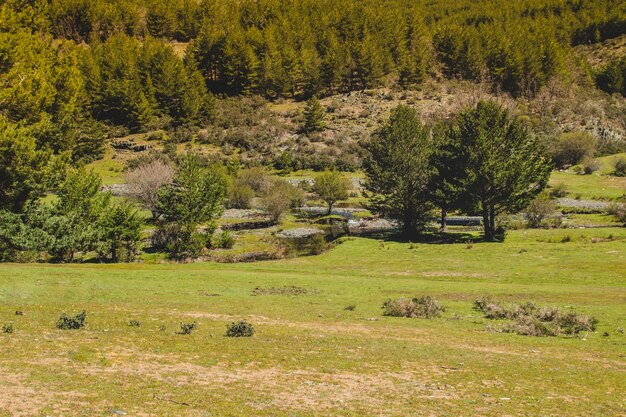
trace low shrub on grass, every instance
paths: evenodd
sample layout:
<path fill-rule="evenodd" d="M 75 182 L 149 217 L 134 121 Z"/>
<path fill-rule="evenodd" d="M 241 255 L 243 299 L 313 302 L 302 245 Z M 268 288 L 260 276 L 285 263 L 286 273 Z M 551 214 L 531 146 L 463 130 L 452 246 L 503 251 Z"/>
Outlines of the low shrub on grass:
<path fill-rule="evenodd" d="M 406 298 L 390 299 L 384 302 L 382 307 L 384 316 L 419 318 L 430 318 L 442 316 L 441 315 L 444 309 L 435 299 L 429 296 L 422 296 L 424 297 L 410 299 Z"/>
<path fill-rule="evenodd" d="M 2 328 L 2 333 L 12 334 L 14 331 L 14 327 L 12 323 L 6 323 L 8 324 L 4 324 Z"/>
<path fill-rule="evenodd" d="M 132 327 L 141 327 L 142 323 L 140 321 L 133 319 L 129 321 L 128 325 Z"/>
<path fill-rule="evenodd" d="M 261 295 L 286 295 L 290 296 L 305 295 L 310 292 L 308 289 L 301 287 L 290 285 L 291 286 L 273 287 L 257 287 L 252 290 L 252 295 L 256 296 Z"/>
<path fill-rule="evenodd" d="M 493 301 L 490 297 L 485 297 L 474 301 L 474 309 L 475 309 L 484 313 L 485 318 L 490 319 L 510 319 L 513 312 L 504 307 L 501 303 Z"/>
<path fill-rule="evenodd" d="M 518 317 L 511 323 L 503 327 L 502 331 L 522 335 L 541 337 L 550 336 L 556 336 L 556 333 L 553 327 L 548 323 L 541 321 L 537 318 L 532 316 L 524 316 L 526 315 Z"/>
<path fill-rule="evenodd" d="M 344 310 L 349 311 L 354 311 L 356 309 L 356 305 L 352 304 L 353 305 L 349 305 L 344 308 Z"/>
<path fill-rule="evenodd" d="M 198 326 L 196 322 L 195 321 L 191 323 L 181 323 L 180 326 L 180 330 L 176 333 L 179 334 L 184 335 L 188 335 L 192 333 Z"/>
<path fill-rule="evenodd" d="M 79 329 L 84 327 L 86 318 L 86 312 L 85 310 L 73 316 L 68 316 L 65 312 L 60 316 L 56 323 L 56 328 L 63 330 Z"/>
<path fill-rule="evenodd" d="M 595 318 L 578 314 L 571 312 L 562 314 L 558 314 L 554 321 L 558 334 L 575 335 L 583 331 L 594 331 L 596 327 L 597 321 Z"/>
<path fill-rule="evenodd" d="M 540 307 L 530 302 L 514 305 L 507 307 L 498 302 L 493 301 L 490 297 L 484 297 L 474 302 L 474 308 L 484 313 L 486 319 L 509 319 L 513 321 L 503 327 L 502 331 L 521 335 L 538 336 L 576 335 L 583 331 L 594 331 L 597 322 L 595 318 L 574 313 L 561 311 L 557 307 L 545 306 Z"/>
<path fill-rule="evenodd" d="M 248 323 L 244 320 L 237 322 L 233 322 L 227 326 L 227 330 L 226 335 L 228 337 L 251 337 L 254 333 L 254 329 L 252 325 Z"/>

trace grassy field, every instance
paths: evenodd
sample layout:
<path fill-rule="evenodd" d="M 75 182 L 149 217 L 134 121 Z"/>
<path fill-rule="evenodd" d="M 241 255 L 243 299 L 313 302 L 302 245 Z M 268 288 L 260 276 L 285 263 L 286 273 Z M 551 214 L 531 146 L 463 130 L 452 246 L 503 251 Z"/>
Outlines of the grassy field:
<path fill-rule="evenodd" d="M 617 416 L 626 413 L 624 378 L 626 369 L 626 336 L 617 329 L 626 327 L 626 228 L 575 230 L 527 230 L 510 232 L 505 243 L 416 244 L 368 239 L 349 239 L 321 256 L 247 264 L 18 265 L 5 263 L 0 270 L 0 325 L 13 322 L 15 333 L 0 335 L 0 416 L 194 416 Z M 599 321 L 597 331 L 572 338 L 550 337 L 538 338 L 498 332 L 504 322 L 488 320 L 472 308 L 472 301 L 487 293 L 505 302 L 532 301 L 595 316 Z M 429 320 L 383 317 L 380 306 L 389 297 L 432 294 L 447 308 L 443 317 Z M 61 312 L 72 313 L 87 309 L 87 326 L 80 330 L 56 330 L 54 324 Z M 224 338 L 227 322 L 246 318 L 257 329 L 253 338 Z M 309 290 L 301 295 L 253 295 L 254 288 L 293 286 Z M 200 327 L 190 335 L 176 334 L 180 323 L 196 321 Z M 141 328 L 127 325 L 130 319 L 141 321 Z"/>

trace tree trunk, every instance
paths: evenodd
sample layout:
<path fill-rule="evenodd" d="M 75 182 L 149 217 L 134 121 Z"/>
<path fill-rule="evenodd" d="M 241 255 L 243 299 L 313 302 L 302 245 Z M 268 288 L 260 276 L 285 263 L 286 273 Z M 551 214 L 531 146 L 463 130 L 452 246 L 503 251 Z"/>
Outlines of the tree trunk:
<path fill-rule="evenodd" d="M 483 205 L 482 213 L 484 232 L 484 240 L 490 242 L 494 240 L 494 231 L 492 227 L 491 219 L 490 215 L 489 208 Z"/>
<path fill-rule="evenodd" d="M 327 215 L 329 215 L 329 217 L 332 213 L 332 208 L 333 204 L 332 203 L 328 203 L 328 210 Z"/>
<path fill-rule="evenodd" d="M 442 208 L 441 211 L 441 224 L 440 231 L 443 233 L 447 232 L 446 231 L 446 226 L 447 210 L 444 208 Z"/>
<path fill-rule="evenodd" d="M 493 240 L 495 240 L 495 233 L 496 229 L 495 224 L 495 209 L 492 205 L 490 208 L 489 216 L 490 226 L 492 237 Z"/>

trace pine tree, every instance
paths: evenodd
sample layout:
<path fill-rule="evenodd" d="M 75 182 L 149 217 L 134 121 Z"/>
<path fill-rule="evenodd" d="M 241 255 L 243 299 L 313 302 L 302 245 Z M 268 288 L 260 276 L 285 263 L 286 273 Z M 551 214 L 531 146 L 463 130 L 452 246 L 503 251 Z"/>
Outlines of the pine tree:
<path fill-rule="evenodd" d="M 315 96 L 308 100 L 306 106 L 304 110 L 304 116 L 305 120 L 304 122 L 303 131 L 308 134 L 319 131 L 323 130 L 325 127 L 324 119 L 325 117 L 325 112 L 318 99 Z"/>
<path fill-rule="evenodd" d="M 399 221 L 402 225 L 403 234 L 408 237 L 414 236 L 425 224 L 428 213 L 431 209 L 429 186 L 433 172 L 430 162 L 432 148 L 429 129 L 421 124 L 415 111 L 407 106 L 399 106 L 393 110 L 389 119 L 364 145 L 369 154 L 364 163 L 364 170 L 367 176 L 365 187 L 370 196 L 369 208 L 375 212 Z"/>
<path fill-rule="evenodd" d="M 522 210 L 546 187 L 552 167 L 549 156 L 535 137 L 531 136 L 520 122 L 509 117 L 508 112 L 496 103 L 482 101 L 474 108 L 468 108 L 459 114 L 453 127 L 449 132 L 449 140 L 456 143 L 455 147 L 463 153 L 456 160 L 458 170 L 462 170 L 462 186 L 466 190 L 467 203 L 482 215 L 485 240 L 492 241 L 496 239 L 496 217 L 503 213 L 514 213 Z"/>

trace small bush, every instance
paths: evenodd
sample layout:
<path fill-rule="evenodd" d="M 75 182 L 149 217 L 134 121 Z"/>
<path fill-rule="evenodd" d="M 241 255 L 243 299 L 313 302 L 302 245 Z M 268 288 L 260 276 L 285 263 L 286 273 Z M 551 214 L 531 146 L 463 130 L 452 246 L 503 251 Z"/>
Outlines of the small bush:
<path fill-rule="evenodd" d="M 499 303 L 494 301 L 489 297 L 484 297 L 474 302 L 474 309 L 484 312 L 486 319 L 509 319 L 513 321 L 502 328 L 503 332 L 540 337 L 547 336 L 567 335 L 569 336 L 576 335 L 583 331 L 594 331 L 597 322 L 595 318 L 570 312 L 562 312 L 557 307 L 545 306 L 539 307 L 533 303 L 528 302 L 514 306 L 508 309 L 504 307 Z"/>
<path fill-rule="evenodd" d="M 235 243 L 235 238 L 227 231 L 223 231 L 217 235 L 214 239 L 213 246 L 217 248 L 225 249 L 229 249 L 233 247 Z"/>
<path fill-rule="evenodd" d="M 252 200 L 255 196 L 255 192 L 250 186 L 243 182 L 243 180 L 238 178 L 233 181 L 228 189 L 228 193 L 226 202 L 227 208 L 242 209 L 250 209 Z"/>
<path fill-rule="evenodd" d="M 244 320 L 237 322 L 238 323 L 233 322 L 227 326 L 227 330 L 226 335 L 228 337 L 251 337 L 254 333 L 254 329 L 252 325 L 248 323 Z"/>
<path fill-rule="evenodd" d="M 60 316 L 56 323 L 56 328 L 63 330 L 79 329 L 84 327 L 86 318 L 86 312 L 85 310 L 73 316 L 68 316 L 65 312 Z"/>
<path fill-rule="evenodd" d="M 4 324 L 2 328 L 2 333 L 12 334 L 14 331 L 14 327 L 12 323 L 6 323 L 8 324 Z"/>
<path fill-rule="evenodd" d="M 596 319 L 592 317 L 577 314 L 572 312 L 569 312 L 564 314 L 558 314 L 554 321 L 557 328 L 557 332 L 568 335 L 574 335 L 579 333 L 582 331 L 594 331 L 597 323 Z"/>
<path fill-rule="evenodd" d="M 344 310 L 349 311 L 354 311 L 356 309 L 356 305 L 352 304 L 353 305 L 349 305 L 344 308 Z"/>
<path fill-rule="evenodd" d="M 444 310 L 435 299 L 429 296 L 422 296 L 424 297 L 410 299 L 406 298 L 391 299 L 384 302 L 382 307 L 384 316 L 419 318 L 428 318 L 439 317 Z"/>
<path fill-rule="evenodd" d="M 521 335 L 533 336 L 538 337 L 555 336 L 556 334 L 553 328 L 548 324 L 532 316 L 521 316 L 516 318 L 514 322 L 507 325 L 502 329 L 504 332 L 511 333 L 515 333 Z"/>
<path fill-rule="evenodd" d="M 527 226 L 531 228 L 537 228 L 546 226 L 545 221 L 549 216 L 553 215 L 556 210 L 556 206 L 554 202 L 547 193 L 542 193 L 529 204 L 525 211 L 527 219 Z"/>
<path fill-rule="evenodd" d="M 625 177 L 626 175 L 626 158 L 620 158 L 615 162 L 614 169 L 612 175 L 620 177 Z"/>
<path fill-rule="evenodd" d="M 141 327 L 142 323 L 140 321 L 132 319 L 132 320 L 129 321 L 128 325 L 132 327 Z"/>
<path fill-rule="evenodd" d="M 615 217 L 617 221 L 622 223 L 626 223 L 626 204 L 612 203 L 608 208 L 607 212 Z"/>
<path fill-rule="evenodd" d="M 196 322 L 195 321 L 191 323 L 181 323 L 180 326 L 180 330 L 176 333 L 179 334 L 184 335 L 188 335 L 192 333 L 198 326 Z"/>
<path fill-rule="evenodd" d="M 568 188 L 566 184 L 564 183 L 559 183 L 549 188 L 549 195 L 554 198 L 561 198 L 567 196 L 568 192 Z"/>
<path fill-rule="evenodd" d="M 584 161 L 583 160 L 583 165 L 582 170 L 585 175 L 589 175 L 599 170 L 600 169 L 600 165 L 598 161 L 594 159 L 589 158 Z"/>

